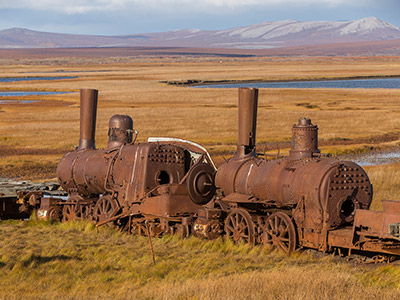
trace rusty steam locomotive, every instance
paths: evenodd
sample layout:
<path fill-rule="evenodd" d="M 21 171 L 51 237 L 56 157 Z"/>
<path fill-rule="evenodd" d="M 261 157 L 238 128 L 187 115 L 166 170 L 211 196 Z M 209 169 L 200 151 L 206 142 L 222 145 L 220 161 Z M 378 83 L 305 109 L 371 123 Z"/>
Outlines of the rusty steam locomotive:
<path fill-rule="evenodd" d="M 343 161 L 321 154 L 318 148 L 318 128 L 308 119 L 302 118 L 293 127 L 292 145 L 288 157 L 271 159 L 256 152 L 256 127 L 258 89 L 239 88 L 239 139 L 235 156 L 222 165 L 217 170 L 207 150 L 195 143 L 179 139 L 159 138 L 149 139 L 147 143 L 135 143 L 137 132 L 133 130 L 132 119 L 128 116 L 113 115 L 109 123 L 109 141 L 106 149 L 96 149 L 94 140 L 97 100 L 97 90 L 81 90 L 81 133 L 78 148 L 64 156 L 58 165 L 57 174 L 59 182 L 69 197 L 58 197 L 41 194 L 38 215 L 44 218 L 63 219 L 64 221 L 87 218 L 96 221 L 98 225 L 112 223 L 129 232 L 157 236 L 167 233 L 177 233 L 184 237 L 190 234 L 211 239 L 224 235 L 236 242 L 270 244 L 290 253 L 298 247 L 312 248 L 327 252 L 337 249 L 358 250 L 400 255 L 400 202 L 384 200 L 384 212 L 376 212 L 368 210 L 372 200 L 373 190 L 368 176 L 360 166 L 350 161 Z M 34 197 L 34 193 L 27 193 L 25 198 Z"/>
<path fill-rule="evenodd" d="M 82 219 L 90 219 L 100 223 L 114 222 L 130 231 L 141 233 L 145 231 L 145 221 L 149 222 L 151 234 L 156 236 L 166 232 L 188 236 L 191 222 L 201 205 L 210 201 L 215 194 L 214 178 L 215 166 L 208 152 L 201 146 L 193 142 L 177 139 L 157 138 L 145 143 L 135 143 L 138 132 L 133 130 L 133 121 L 128 115 L 114 115 L 109 122 L 109 139 L 106 149 L 95 149 L 95 131 L 97 104 L 97 90 L 81 90 L 80 140 L 77 149 L 66 154 L 60 161 L 57 168 L 57 175 L 59 183 L 69 196 L 65 198 L 46 195 L 40 195 L 40 206 L 37 215 L 46 219 L 60 219 L 67 221 Z M 28 193 L 23 196 L 27 199 L 37 196 L 33 193 Z"/>

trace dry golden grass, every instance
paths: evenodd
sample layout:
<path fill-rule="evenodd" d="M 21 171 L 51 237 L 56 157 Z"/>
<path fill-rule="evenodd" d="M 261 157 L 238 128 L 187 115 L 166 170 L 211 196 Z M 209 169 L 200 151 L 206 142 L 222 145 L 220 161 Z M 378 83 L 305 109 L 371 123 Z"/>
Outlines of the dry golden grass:
<path fill-rule="evenodd" d="M 374 193 L 374 199 L 372 204 L 371 209 L 376 210 L 382 210 L 382 200 L 387 199 L 400 200 L 400 194 L 399 190 L 400 182 L 400 163 L 396 164 L 364 167 L 373 185 Z"/>
<path fill-rule="evenodd" d="M 234 149 L 237 133 L 237 89 L 196 89 L 187 87 L 169 86 L 159 82 L 171 80 L 262 80 L 307 79 L 365 76 L 391 76 L 400 74 L 400 57 L 362 58 L 241 58 L 177 57 L 139 58 L 79 59 L 74 58 L 9 60 L 3 62 L 0 68 L 0 77 L 25 76 L 78 76 L 78 79 L 47 81 L 28 81 L 8 83 L 0 83 L 0 89 L 73 91 L 64 95 L 20 97 L 24 99 L 35 99 L 41 101 L 24 105 L 0 103 L 0 138 L 2 144 L 10 147 L 36 149 L 63 149 L 67 151 L 78 143 L 79 127 L 79 88 L 95 88 L 99 90 L 99 106 L 97 122 L 97 146 L 105 147 L 108 120 L 114 113 L 128 113 L 134 118 L 134 127 L 140 131 L 139 141 L 143 141 L 149 136 L 173 136 L 192 140 L 208 146 L 215 154 L 228 153 Z M 290 138 L 292 125 L 301 117 L 311 117 L 314 123 L 319 124 L 321 141 L 331 146 L 326 149 L 331 152 L 352 151 L 368 146 L 383 147 L 399 143 L 400 125 L 399 90 L 361 90 L 315 89 L 305 90 L 283 89 L 262 89 L 260 93 L 257 137 L 259 143 L 268 144 L 270 149 L 278 142 L 287 142 Z M 32 163 L 40 159 L 32 155 L 23 159 Z M 350 141 L 346 147 L 336 142 L 345 139 Z M 39 158 L 53 164 L 56 158 Z M 392 134 L 390 139 L 381 139 L 387 132 Z M 17 160 L 22 157 L 14 156 L 9 160 Z M 2 158 L 0 165 L 8 163 Z"/>
<path fill-rule="evenodd" d="M 97 234 L 93 229 L 93 225 L 85 223 L 59 224 L 52 225 L 39 222 L 3 222 L 0 227 L 0 298 L 5 299 L 286 299 L 400 299 L 399 267 L 390 265 L 374 267 L 355 265 L 329 257 L 315 258 L 306 253 L 298 253 L 290 257 L 259 247 L 234 246 L 221 240 L 208 242 L 196 239 L 178 240 L 174 238 L 153 239 L 158 263 L 152 266 L 146 238 L 126 236 L 103 228 Z M 108 119 L 115 113 L 132 114 L 135 128 L 140 131 L 139 141 L 144 141 L 149 136 L 172 136 L 189 139 L 206 145 L 219 161 L 233 151 L 237 136 L 237 91 L 233 89 L 198 89 L 164 85 L 159 81 L 210 80 L 273 80 L 400 75 L 400 57 L 362 58 L 194 58 L 188 57 L 142 58 L 82 59 L 72 58 L 0 61 L 0 77 L 23 76 L 80 76 L 76 79 L 49 81 L 0 83 L 0 90 L 66 90 L 74 93 L 54 96 L 22 97 L 41 101 L 26 105 L 0 104 L 0 176 L 20 176 L 29 178 L 54 176 L 55 165 L 64 152 L 72 149 L 78 143 L 79 127 L 79 88 L 99 88 L 99 105 L 96 142 L 99 147 L 105 146 Z M 361 151 L 375 147 L 394 147 L 399 143 L 400 125 L 399 90 L 339 90 L 335 89 L 289 90 L 262 89 L 260 93 L 257 136 L 259 144 L 266 144 L 268 150 L 278 146 L 287 149 L 291 133 L 290 127 L 301 117 L 310 117 L 319 126 L 322 149 L 334 153 Z M 376 194 L 371 208 L 380 209 L 382 198 L 398 199 L 400 168 L 400 164 L 388 166 L 366 167 Z"/>
<path fill-rule="evenodd" d="M 224 240 L 208 241 L 192 238 L 181 240 L 174 237 L 153 240 L 157 263 L 153 265 L 147 238 L 121 234 L 106 228 L 101 228 L 98 233 L 90 223 L 80 223 L 52 224 L 32 221 L 26 222 L 14 222 L 0 223 L 0 299 L 7 299 L 361 299 L 400 299 L 400 267 L 393 265 L 371 266 L 345 262 L 347 260 L 321 255 L 316 256 L 305 252 L 296 253 L 290 257 L 260 246 L 252 247 L 245 245 L 238 246 Z"/>

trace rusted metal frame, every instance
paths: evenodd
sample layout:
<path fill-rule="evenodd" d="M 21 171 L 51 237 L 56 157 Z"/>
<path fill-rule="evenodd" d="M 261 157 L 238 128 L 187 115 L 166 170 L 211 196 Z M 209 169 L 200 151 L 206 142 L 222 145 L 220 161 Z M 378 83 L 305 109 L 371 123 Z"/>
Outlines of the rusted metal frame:
<path fill-rule="evenodd" d="M 71 179 L 73 183 L 76 188 L 76 194 L 78 191 L 78 186 L 79 188 L 78 182 L 75 175 L 76 166 L 79 158 L 77 155 L 73 160 L 71 164 L 71 172 L 70 179 Z M 68 191 L 71 196 L 72 192 Z M 60 165 L 60 164 L 61 163 L 57 164 Z"/>
<path fill-rule="evenodd" d="M 96 227 L 98 227 L 106 224 L 113 221 L 124 218 L 124 217 L 133 216 L 133 215 L 130 211 L 129 213 L 125 213 L 117 215 L 109 219 L 103 221 L 96 224 Z M 144 218 L 144 220 L 155 219 L 160 219 L 160 216 L 148 214 L 146 214 Z M 182 217 L 164 217 L 169 221 L 178 222 L 182 220 Z"/>
<path fill-rule="evenodd" d="M 104 181 L 104 190 L 112 194 L 112 195 L 114 194 L 114 190 L 108 188 L 107 186 L 110 173 L 111 169 L 111 166 L 113 166 L 116 159 L 120 154 L 120 152 L 116 152 L 114 156 L 113 156 L 109 162 L 108 167 L 107 165 L 107 170 L 106 177 Z"/>
<path fill-rule="evenodd" d="M 132 215 L 130 212 L 129 213 L 121 214 L 114 216 L 113 217 L 103 221 L 96 224 L 96 227 L 98 227 L 106 224 L 113 221 L 126 217 Z"/>
<path fill-rule="evenodd" d="M 128 233 L 131 234 L 132 228 L 132 215 L 129 215 L 128 226 Z"/>
<path fill-rule="evenodd" d="M 162 186 L 164 185 L 158 185 L 156 186 L 144 194 L 144 196 L 143 196 L 138 200 L 132 203 L 139 203 L 143 202 L 146 198 L 148 198 L 149 195 L 158 189 Z M 178 184 L 182 184 L 183 178 L 180 183 Z M 186 174 L 184 178 L 185 180 L 186 176 Z"/>
<path fill-rule="evenodd" d="M 183 217 L 166 217 L 157 215 L 149 214 L 143 214 L 145 219 L 150 219 L 148 220 L 154 219 L 152 220 L 157 219 L 164 219 L 168 221 L 177 222 L 181 221 Z"/>
<path fill-rule="evenodd" d="M 136 148 L 135 151 L 134 163 L 133 164 L 131 176 L 130 181 L 130 187 L 127 189 L 125 194 L 126 194 L 125 200 L 127 203 L 128 195 L 129 193 L 133 193 L 130 191 L 133 189 L 133 185 L 136 173 L 138 168 L 137 169 L 138 156 L 139 150 L 141 153 L 140 149 Z M 136 197 L 137 199 L 137 185 L 135 186 L 134 195 L 134 201 L 132 202 L 137 202 Z"/>
<path fill-rule="evenodd" d="M 325 181 L 325 177 L 330 173 L 330 171 L 336 168 L 336 163 L 329 168 L 329 169 L 325 171 L 325 174 L 319 185 L 318 190 L 318 203 L 322 212 L 322 215 L 323 225 L 321 233 L 323 236 L 323 245 L 324 252 L 329 250 L 330 246 L 328 240 L 328 231 L 329 231 L 327 227 L 327 214 L 328 214 L 327 210 L 329 197 L 328 196 L 330 191 L 327 187 L 324 204 L 322 201 L 320 197 L 321 197 L 321 193 L 320 193 L 322 186 Z"/>
<path fill-rule="evenodd" d="M 159 186 L 156 186 L 147 192 L 146 193 L 145 195 L 135 202 L 136 203 L 141 203 L 144 199 L 148 198 L 149 195 L 155 191 L 160 188 L 161 185 L 157 185 Z"/>
<path fill-rule="evenodd" d="M 216 166 L 206 148 L 194 142 L 177 138 L 159 137 L 149 137 L 147 142 L 156 143 L 167 143 L 172 145 L 176 145 L 182 147 L 184 144 L 183 148 L 187 148 L 190 151 L 196 152 L 200 151 L 201 154 L 205 154 L 207 160 L 212 167 L 216 170 L 217 170 Z"/>
<path fill-rule="evenodd" d="M 304 239 L 304 235 L 305 221 L 306 216 L 305 205 L 306 197 L 304 194 L 301 198 L 300 202 L 297 204 L 295 208 L 293 208 L 294 212 L 292 212 L 292 216 L 295 215 L 297 209 L 301 215 L 302 216 L 298 216 L 301 218 L 301 227 L 300 224 L 297 224 L 297 230 L 300 236 L 301 233 L 301 239 L 299 239 L 299 244 L 301 240 Z"/>

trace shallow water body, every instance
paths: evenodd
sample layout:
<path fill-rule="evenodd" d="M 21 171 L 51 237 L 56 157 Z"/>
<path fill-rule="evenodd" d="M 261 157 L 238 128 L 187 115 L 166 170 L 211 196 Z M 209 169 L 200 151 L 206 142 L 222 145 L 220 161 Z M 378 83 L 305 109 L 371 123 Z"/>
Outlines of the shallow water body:
<path fill-rule="evenodd" d="M 6 92 L 0 92 L 0 97 L 16 97 L 38 95 L 50 95 L 63 94 L 72 93 L 70 92 L 63 92 L 55 91 L 51 92 L 39 91 L 8 91 Z"/>
<path fill-rule="evenodd" d="M 0 104 L 28 104 L 38 102 L 38 100 L 0 100 Z"/>
<path fill-rule="evenodd" d="M 261 88 L 296 88 L 300 89 L 315 88 L 330 88 L 353 89 L 359 88 L 366 89 L 374 89 L 378 88 L 387 89 L 400 89 L 400 78 L 376 78 L 372 79 L 357 79 L 335 80 L 307 81 L 293 81 L 279 82 L 237 83 L 215 84 L 210 84 L 194 86 L 191 87 L 198 88 L 236 88 L 240 87 Z"/>
<path fill-rule="evenodd" d="M 79 78 L 76 76 L 48 76 L 46 77 L 10 77 L 0 78 L 0 82 L 10 82 L 27 81 L 46 80 L 55 80 L 72 79 Z"/>
<path fill-rule="evenodd" d="M 340 158 L 344 160 L 349 160 L 353 161 L 359 165 L 361 166 L 365 166 L 382 165 L 395 163 L 400 162 L 400 150 L 394 150 L 392 151 L 374 152 L 362 154 L 358 154 L 341 156 Z"/>

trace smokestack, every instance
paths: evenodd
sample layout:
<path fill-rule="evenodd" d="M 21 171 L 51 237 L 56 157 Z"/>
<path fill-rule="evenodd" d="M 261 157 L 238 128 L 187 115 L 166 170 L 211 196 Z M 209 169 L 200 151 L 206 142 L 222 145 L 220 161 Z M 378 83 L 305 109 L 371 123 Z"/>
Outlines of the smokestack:
<path fill-rule="evenodd" d="M 79 145 L 77 150 L 86 150 L 95 149 L 95 138 L 96 120 L 97 106 L 98 94 L 98 90 L 92 89 L 81 89 L 80 92 L 80 136 Z"/>
<path fill-rule="evenodd" d="M 258 95 L 258 89 L 254 88 L 239 88 L 238 115 L 238 141 L 237 150 L 235 158 L 240 159 L 250 155 L 255 156 L 256 134 L 257 115 Z"/>

